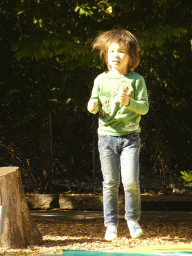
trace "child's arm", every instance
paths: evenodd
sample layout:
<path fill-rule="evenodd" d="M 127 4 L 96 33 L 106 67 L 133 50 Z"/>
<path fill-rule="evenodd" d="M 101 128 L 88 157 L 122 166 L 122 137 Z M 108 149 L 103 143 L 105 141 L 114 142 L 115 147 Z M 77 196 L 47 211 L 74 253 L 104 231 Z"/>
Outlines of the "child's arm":
<path fill-rule="evenodd" d="M 98 100 L 96 99 L 90 99 L 88 103 L 87 110 L 88 108 L 88 111 L 92 113 L 93 112 L 97 109 L 98 104 Z"/>
<path fill-rule="evenodd" d="M 94 84 L 92 91 L 91 97 L 88 103 L 87 109 L 89 109 L 87 110 L 93 114 L 95 114 L 100 110 L 101 106 L 101 103 L 99 103 L 99 84 L 98 86 L 99 82 L 98 81 L 100 76 L 99 76 L 95 79 Z"/>
<path fill-rule="evenodd" d="M 121 91 L 119 94 L 119 102 L 126 106 L 126 107 L 129 106 L 130 102 L 130 99 L 128 95 L 125 91 Z"/>
<path fill-rule="evenodd" d="M 148 101 L 147 90 L 145 82 L 143 78 L 137 80 L 135 86 L 135 95 L 134 99 L 130 98 L 128 104 L 127 104 L 122 103 L 127 107 L 127 109 L 132 111 L 140 115 L 146 115 L 149 110 L 149 105 Z M 128 101 L 124 102 L 126 103 Z"/>

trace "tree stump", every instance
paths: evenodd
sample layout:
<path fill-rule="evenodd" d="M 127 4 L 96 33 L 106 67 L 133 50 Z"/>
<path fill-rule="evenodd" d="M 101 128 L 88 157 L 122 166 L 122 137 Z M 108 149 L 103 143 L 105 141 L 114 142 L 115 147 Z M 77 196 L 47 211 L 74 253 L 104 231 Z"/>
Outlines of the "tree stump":
<path fill-rule="evenodd" d="M 1 198 L 0 202 L 2 210 L 0 225 L 1 236 L 0 239 L 0 247 L 5 248 L 14 249 L 21 248 L 25 248 L 31 245 L 37 245 L 41 243 L 42 239 L 41 233 L 39 232 L 34 223 L 32 218 L 26 201 L 22 183 L 20 171 L 18 167 L 0 167 L 0 194 Z"/>

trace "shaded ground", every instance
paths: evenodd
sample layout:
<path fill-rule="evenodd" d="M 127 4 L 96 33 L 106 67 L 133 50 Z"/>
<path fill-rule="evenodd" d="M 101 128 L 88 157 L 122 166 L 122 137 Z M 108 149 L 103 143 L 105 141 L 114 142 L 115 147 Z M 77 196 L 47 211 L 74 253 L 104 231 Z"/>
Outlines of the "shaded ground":
<path fill-rule="evenodd" d="M 191 244 L 192 230 L 191 221 L 192 213 L 180 212 L 142 212 L 142 217 L 140 223 L 145 234 L 139 239 L 135 240 L 130 237 L 126 222 L 123 215 L 120 215 L 120 224 L 118 230 L 118 239 L 112 242 L 107 242 L 103 239 L 105 231 L 103 220 L 102 212 L 64 211 L 53 211 L 48 212 L 44 211 L 32 211 L 32 215 L 36 224 L 43 236 L 43 242 L 41 246 L 34 246 L 27 249 L 19 250 L 6 250 L 0 249 L 0 255 L 20 255 L 28 255 L 29 256 L 45 254 L 61 254 L 63 249 L 76 250 L 89 250 L 112 251 L 129 251 L 135 248 L 143 248 L 147 249 L 156 247 L 159 251 L 164 248 L 161 246 L 167 246 L 168 249 L 172 250 L 176 247 L 176 251 L 183 250 L 184 246 L 186 251 L 192 251 L 192 242 Z"/>

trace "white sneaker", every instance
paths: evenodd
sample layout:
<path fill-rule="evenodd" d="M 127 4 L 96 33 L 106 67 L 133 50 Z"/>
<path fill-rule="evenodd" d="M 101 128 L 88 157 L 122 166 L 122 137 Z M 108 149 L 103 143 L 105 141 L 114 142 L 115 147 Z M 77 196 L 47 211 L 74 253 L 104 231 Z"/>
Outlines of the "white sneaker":
<path fill-rule="evenodd" d="M 117 226 L 111 226 L 113 225 L 109 226 L 108 225 L 105 235 L 105 240 L 110 241 L 111 241 L 117 238 Z"/>
<path fill-rule="evenodd" d="M 130 220 L 128 221 L 127 221 L 131 237 L 134 238 L 139 238 L 143 233 L 143 232 L 138 222 L 134 220 Z"/>

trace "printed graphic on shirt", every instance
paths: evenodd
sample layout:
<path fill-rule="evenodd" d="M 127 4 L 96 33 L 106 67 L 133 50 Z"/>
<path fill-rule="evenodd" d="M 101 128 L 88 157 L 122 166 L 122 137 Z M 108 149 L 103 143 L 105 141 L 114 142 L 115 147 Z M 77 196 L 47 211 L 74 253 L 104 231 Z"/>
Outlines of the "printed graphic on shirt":
<path fill-rule="evenodd" d="M 113 84 L 113 82 L 110 86 L 105 86 L 105 87 L 101 85 L 100 92 L 100 99 L 102 106 L 101 110 L 100 111 L 100 116 L 103 120 L 103 118 L 115 117 L 119 110 L 120 111 L 123 106 L 124 105 L 119 102 L 119 96 L 122 91 L 126 92 L 127 94 L 130 98 L 134 98 L 134 91 L 132 87 L 130 86 L 126 80 L 121 81 L 121 82 Z"/>
<path fill-rule="evenodd" d="M 128 123 L 130 124 L 125 125 L 125 127 L 122 127 L 122 130 L 125 131 L 134 131 L 139 129 L 139 125 L 137 125 L 133 122 Z"/>

